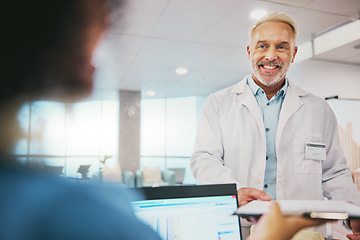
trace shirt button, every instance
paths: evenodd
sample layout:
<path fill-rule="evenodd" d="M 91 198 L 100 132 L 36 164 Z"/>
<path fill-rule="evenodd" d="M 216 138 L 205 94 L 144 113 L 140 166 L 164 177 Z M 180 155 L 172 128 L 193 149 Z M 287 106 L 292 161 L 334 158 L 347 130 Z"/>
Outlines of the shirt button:
<path fill-rule="evenodd" d="M 268 188 L 268 185 L 266 184 L 265 183 L 264 188 Z"/>
<path fill-rule="evenodd" d="M 266 105 L 269 106 L 270 104 L 268 101 Z"/>
<path fill-rule="evenodd" d="M 266 160 L 268 160 L 268 156 L 266 156 Z"/>
<path fill-rule="evenodd" d="M 267 133 L 268 132 L 271 130 L 268 128 L 265 129 Z"/>

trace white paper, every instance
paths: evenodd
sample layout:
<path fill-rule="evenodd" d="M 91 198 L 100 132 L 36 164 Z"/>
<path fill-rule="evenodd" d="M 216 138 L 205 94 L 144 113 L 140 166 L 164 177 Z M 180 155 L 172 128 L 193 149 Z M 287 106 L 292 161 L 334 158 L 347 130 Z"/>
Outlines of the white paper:
<path fill-rule="evenodd" d="M 300 216 L 304 216 L 313 213 L 329 213 L 327 218 L 334 219 L 343 219 L 344 214 L 345 213 L 353 218 L 360 218 L 360 207 L 356 205 L 344 201 L 326 200 L 277 200 L 284 215 Z M 238 208 L 234 214 L 242 216 L 260 216 L 263 214 L 268 212 L 271 201 L 264 201 L 256 200 Z M 337 213 L 343 213 L 343 214 L 335 214 Z"/>

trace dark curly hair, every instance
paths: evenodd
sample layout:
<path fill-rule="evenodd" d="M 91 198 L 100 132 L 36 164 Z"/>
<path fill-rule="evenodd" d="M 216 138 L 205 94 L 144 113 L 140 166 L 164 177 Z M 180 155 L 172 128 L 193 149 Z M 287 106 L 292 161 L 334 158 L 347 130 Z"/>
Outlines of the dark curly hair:
<path fill-rule="evenodd" d="M 46 91 L 54 92 L 59 91 L 69 92 L 74 94 L 80 91 L 88 91 L 77 78 L 78 65 L 85 60 L 80 58 L 80 53 L 85 38 L 84 29 L 88 26 L 95 23 L 107 25 L 106 19 L 116 4 L 117 10 L 121 3 L 120 1 L 98 0 L 22 0 L 18 1 L 12 0 L 8 0 L 2 3 L 2 10 L 11 14 L 11 18 L 2 14 L 2 37 L 3 46 L 2 57 L 5 60 L 1 71 L 0 104 L 13 98 L 23 94 L 35 96 Z"/>
<path fill-rule="evenodd" d="M 58 100 L 61 96 L 61 102 L 70 98 L 78 99 L 78 95 L 91 93 L 92 87 L 92 67 L 89 63 L 92 52 L 91 48 L 98 39 L 92 37 L 99 34 L 90 34 L 95 30 L 102 33 L 108 24 L 112 11 L 119 12 L 121 4 L 121 0 L 6 0 L 2 2 L 2 11 L 0 15 L 2 26 L 2 60 L 0 75 L 1 82 L 0 89 L 0 130 L 1 134 L 0 141 L 0 153 L 4 154 L 10 150 L 16 137 L 20 134 L 16 119 L 17 110 L 23 102 L 44 99 Z"/>

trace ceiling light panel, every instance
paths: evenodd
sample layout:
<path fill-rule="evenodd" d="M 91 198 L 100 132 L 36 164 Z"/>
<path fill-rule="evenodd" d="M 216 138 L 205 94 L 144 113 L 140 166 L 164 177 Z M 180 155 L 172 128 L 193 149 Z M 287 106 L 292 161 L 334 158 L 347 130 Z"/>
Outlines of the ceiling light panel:
<path fill-rule="evenodd" d="M 321 54 L 328 51 L 345 45 L 360 39 L 360 20 L 357 20 L 350 23 L 340 27 L 332 30 L 319 36 L 314 39 L 314 54 L 316 55 Z"/>
<path fill-rule="evenodd" d="M 261 0 L 265 2 L 270 2 L 282 4 L 295 7 L 303 7 L 307 5 L 308 3 L 312 1 L 313 0 Z"/>

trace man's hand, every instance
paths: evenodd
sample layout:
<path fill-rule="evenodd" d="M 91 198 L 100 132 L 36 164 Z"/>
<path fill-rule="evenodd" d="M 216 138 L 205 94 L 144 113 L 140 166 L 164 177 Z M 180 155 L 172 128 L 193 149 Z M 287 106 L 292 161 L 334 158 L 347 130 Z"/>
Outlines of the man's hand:
<path fill-rule="evenodd" d="M 270 196 L 265 193 L 264 191 L 253 188 L 240 188 L 237 192 L 238 197 L 238 201 L 239 207 L 244 205 L 254 200 L 257 200 L 268 201 L 272 200 Z"/>
<path fill-rule="evenodd" d="M 355 220 L 356 219 L 351 219 L 350 222 L 353 234 L 350 234 L 346 235 L 347 238 L 351 240 L 360 240 L 360 221 L 359 219 Z"/>

